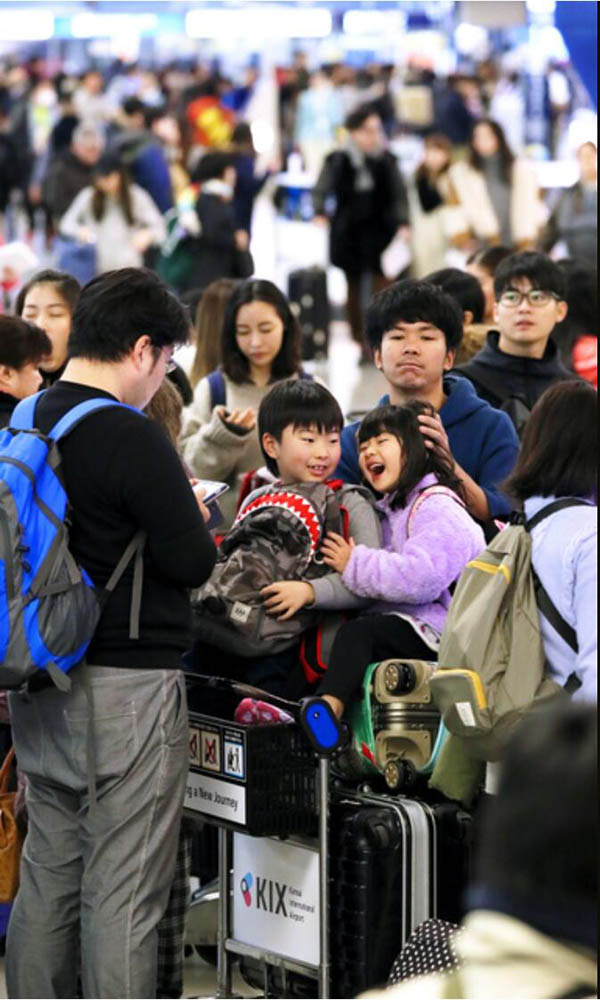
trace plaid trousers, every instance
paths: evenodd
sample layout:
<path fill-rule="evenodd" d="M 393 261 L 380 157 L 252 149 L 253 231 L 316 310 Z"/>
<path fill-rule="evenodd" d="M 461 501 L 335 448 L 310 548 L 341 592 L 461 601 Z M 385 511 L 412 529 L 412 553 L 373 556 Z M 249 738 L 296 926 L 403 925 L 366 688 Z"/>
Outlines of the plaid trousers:
<path fill-rule="evenodd" d="M 166 910 L 158 926 L 158 957 L 156 997 L 162 1000 L 181 997 L 183 990 L 183 973 L 185 922 L 190 900 L 190 883 L 193 824 L 183 816 L 181 824 L 176 860 L 175 871 Z"/>

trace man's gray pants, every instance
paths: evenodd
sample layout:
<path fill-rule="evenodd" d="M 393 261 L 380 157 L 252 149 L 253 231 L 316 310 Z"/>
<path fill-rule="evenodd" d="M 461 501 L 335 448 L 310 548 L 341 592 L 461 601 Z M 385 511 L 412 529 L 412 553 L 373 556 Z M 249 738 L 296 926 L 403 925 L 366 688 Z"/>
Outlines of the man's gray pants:
<path fill-rule="evenodd" d="M 7 940 L 6 980 L 9 998 L 77 997 L 77 977 L 81 973 L 84 998 L 148 998 L 156 996 L 157 925 L 166 907 L 173 874 L 188 762 L 188 725 L 185 686 L 181 671 L 93 667 L 87 667 L 92 692 L 97 806 L 91 809 L 88 791 L 87 742 L 90 706 L 80 667 L 72 673 L 73 690 L 67 694 L 51 689 L 9 696 L 17 763 L 27 776 L 28 832 L 23 851 L 19 892 L 12 911 Z"/>

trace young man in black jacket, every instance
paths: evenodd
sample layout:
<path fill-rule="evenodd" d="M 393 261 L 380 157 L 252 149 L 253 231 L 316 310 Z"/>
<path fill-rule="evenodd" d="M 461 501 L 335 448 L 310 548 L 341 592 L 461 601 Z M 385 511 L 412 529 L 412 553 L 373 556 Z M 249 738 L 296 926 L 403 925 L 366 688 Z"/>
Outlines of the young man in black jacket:
<path fill-rule="evenodd" d="M 553 382 L 575 377 L 561 362 L 556 345 L 551 339 L 552 330 L 567 314 L 565 279 L 559 267 L 547 256 L 538 252 L 527 251 L 513 254 L 501 262 L 494 277 L 496 330 L 489 331 L 484 348 L 468 362 L 455 370 L 470 379 L 480 397 L 508 413 L 520 434 L 536 401 Z"/>
<path fill-rule="evenodd" d="M 52 345 L 46 333 L 38 327 L 15 316 L 0 315 L 0 428 L 9 424 L 14 409 L 20 400 L 36 393 L 40 388 L 42 381 L 39 365 L 43 358 L 51 353 Z"/>
<path fill-rule="evenodd" d="M 42 682 L 9 697 L 16 753 L 28 783 L 28 831 L 21 864 L 21 879 L 8 933 L 6 976 L 10 996 L 77 996 L 79 972 L 84 997 L 156 997 L 157 925 L 164 912 L 172 881 L 188 764 L 188 724 L 181 654 L 188 648 L 190 619 L 189 588 L 200 586 L 212 571 L 217 553 L 204 521 L 209 515 L 187 479 L 182 463 L 162 429 L 141 413 L 165 377 L 175 345 L 187 337 L 188 323 L 182 307 L 156 275 L 134 268 L 103 273 L 84 288 L 74 313 L 68 363 L 62 378 L 40 398 L 35 415 L 36 426 L 46 434 L 65 413 L 82 401 L 100 397 L 128 404 L 97 410 L 74 428 L 61 445 L 64 479 L 71 510 L 70 549 L 98 587 L 105 585 L 129 541 L 140 530 L 147 532 L 138 639 L 130 628 L 133 568 L 128 569 L 109 598 L 86 655 L 87 667 L 79 665 L 70 672 L 72 690 L 66 694 Z M 96 805 L 89 804 L 88 728 L 92 727 Z"/>

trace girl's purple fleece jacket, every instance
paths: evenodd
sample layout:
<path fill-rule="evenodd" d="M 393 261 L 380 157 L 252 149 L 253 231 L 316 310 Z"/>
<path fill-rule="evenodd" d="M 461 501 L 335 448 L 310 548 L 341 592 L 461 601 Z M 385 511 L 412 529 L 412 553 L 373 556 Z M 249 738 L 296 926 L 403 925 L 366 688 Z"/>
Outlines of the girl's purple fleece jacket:
<path fill-rule="evenodd" d="M 398 611 L 410 614 L 434 628 L 438 633 L 442 631 L 450 601 L 449 585 L 457 578 L 466 564 L 485 548 L 483 531 L 462 506 L 448 495 L 434 494 L 424 500 L 412 518 L 410 535 L 407 539 L 407 523 L 411 506 L 421 491 L 437 483 L 436 475 L 428 473 L 408 496 L 405 507 L 392 510 L 389 504 L 390 495 L 385 496 L 376 503 L 382 514 L 382 549 L 372 549 L 360 544 L 354 548 L 342 576 L 343 583 L 352 591 L 360 596 L 376 598 L 377 603 L 368 610 L 380 613 Z"/>

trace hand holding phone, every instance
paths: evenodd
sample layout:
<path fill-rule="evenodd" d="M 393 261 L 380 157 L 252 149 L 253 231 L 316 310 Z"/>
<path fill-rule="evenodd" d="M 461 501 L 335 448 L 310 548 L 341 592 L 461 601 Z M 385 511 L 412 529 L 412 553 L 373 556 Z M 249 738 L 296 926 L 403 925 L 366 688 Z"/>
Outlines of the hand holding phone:
<path fill-rule="evenodd" d="M 227 484 L 223 482 L 207 480 L 192 480 L 192 486 L 195 493 L 202 490 L 200 497 L 204 505 L 209 505 L 230 488 Z"/>

